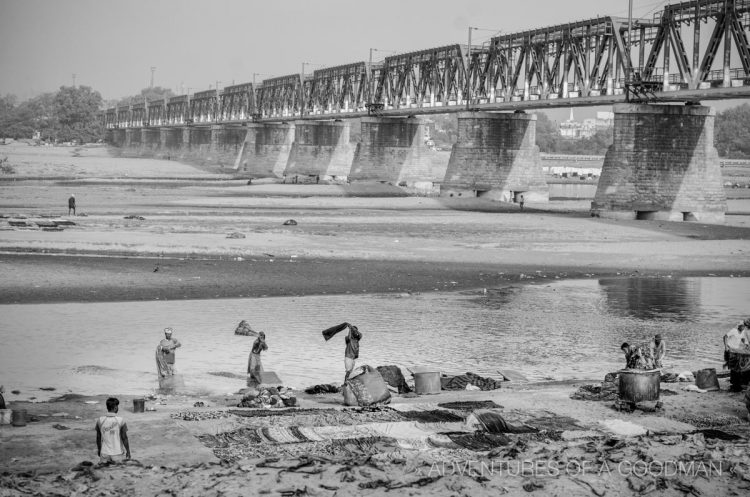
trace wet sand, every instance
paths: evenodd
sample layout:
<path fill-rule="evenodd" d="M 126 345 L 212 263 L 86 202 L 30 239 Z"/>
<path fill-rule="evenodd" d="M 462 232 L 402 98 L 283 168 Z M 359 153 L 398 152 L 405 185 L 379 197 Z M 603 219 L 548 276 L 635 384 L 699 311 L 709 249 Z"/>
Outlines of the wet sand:
<path fill-rule="evenodd" d="M 431 198 L 384 196 L 382 186 L 374 185 L 370 196 L 336 185 L 181 186 L 173 183 L 142 185 L 77 181 L 62 184 L 34 181 L 0 185 L 0 214 L 33 220 L 42 215 L 61 216 L 77 224 L 60 232 L 9 228 L 0 231 L 0 303 L 74 302 L 353 293 L 407 292 L 488 287 L 540 279 L 614 275 L 663 276 L 750 275 L 750 226 L 743 215 L 729 216 L 727 226 L 642 221 L 622 222 L 588 218 L 586 203 L 527 204 L 526 210 L 479 200 L 448 201 Z M 491 392 L 444 392 L 437 396 L 395 397 L 392 403 L 421 404 L 449 400 L 494 400 L 508 418 L 540 410 L 554 417 L 570 416 L 582 426 L 570 440 L 558 433 L 525 441 L 515 439 L 495 453 L 406 450 L 393 444 L 377 449 L 382 458 L 361 447 L 307 460 L 289 454 L 289 445 L 268 445 L 280 460 L 254 457 L 227 462 L 196 437 L 280 424 L 280 418 L 254 419 L 232 416 L 192 422 L 170 416 L 179 412 L 226 411 L 238 402 L 238 396 L 215 398 L 168 396 L 153 401 L 157 411 L 138 415 L 129 411 L 133 398 L 121 397 L 123 412 L 131 426 L 133 454 L 139 464 L 72 471 L 83 460 L 96 461 L 92 425 L 103 410 L 102 398 L 74 398 L 55 403 L 13 403 L 12 394 L 5 394 L 12 408 L 25 408 L 40 420 L 25 427 L 0 426 L 0 469 L 11 472 L 0 477 L 0 489 L 12 496 L 31 492 L 91 495 L 156 494 L 163 489 L 185 495 L 306 495 L 354 495 L 528 495 L 640 495 L 652 489 L 664 495 L 683 495 L 693 489 L 704 494 L 741 495 L 750 490 L 746 412 L 741 395 L 728 393 L 723 379 L 723 391 L 697 394 L 664 384 L 678 394 L 664 397 L 664 412 L 624 414 L 613 409 L 611 402 L 571 401 L 576 384 L 532 385 L 510 382 L 507 388 Z M 434 462 L 492 460 L 512 461 L 611 460 L 613 472 L 557 475 L 459 474 L 432 471 Z M 673 460 L 716 461 L 727 470 L 720 475 L 623 475 L 614 470 L 618 461 Z M 599 421 L 629 420 L 649 432 L 630 437 L 605 431 Z M 301 407 L 341 409 L 340 396 L 301 397 Z M 98 151 L 96 168 L 76 169 L 67 159 L 59 161 L 67 177 L 81 170 L 106 177 L 107 161 Z M 734 441 L 711 440 L 696 431 L 707 426 L 739 434 Z M 60 206 L 74 189 L 82 217 L 66 218 Z M 148 161 L 149 177 L 169 177 L 172 171 L 159 172 L 160 161 Z M 46 159 L 43 175 L 61 175 L 53 160 Z M 218 173 L 194 169 L 195 177 L 215 180 Z M 117 161 L 117 167 L 137 168 L 137 162 Z M 209 408 L 192 407 L 198 401 L 209 403 Z M 283 226 L 286 219 L 296 219 L 296 226 Z M 123 219 L 128 215 L 141 215 L 145 220 Z M 245 238 L 226 238 L 240 232 Z"/>

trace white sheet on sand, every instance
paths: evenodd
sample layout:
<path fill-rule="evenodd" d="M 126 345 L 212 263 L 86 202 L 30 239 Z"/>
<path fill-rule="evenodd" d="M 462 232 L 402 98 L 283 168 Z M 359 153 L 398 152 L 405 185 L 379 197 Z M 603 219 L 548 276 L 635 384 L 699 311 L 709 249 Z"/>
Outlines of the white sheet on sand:
<path fill-rule="evenodd" d="M 599 421 L 599 425 L 601 425 L 603 429 L 616 435 L 625 436 L 636 436 L 645 435 L 648 430 L 642 426 L 631 422 L 618 419 L 610 419 L 608 420 Z"/>
<path fill-rule="evenodd" d="M 437 402 L 423 402 L 421 403 L 392 403 L 387 406 L 399 412 L 420 411 L 430 411 L 439 409 Z"/>

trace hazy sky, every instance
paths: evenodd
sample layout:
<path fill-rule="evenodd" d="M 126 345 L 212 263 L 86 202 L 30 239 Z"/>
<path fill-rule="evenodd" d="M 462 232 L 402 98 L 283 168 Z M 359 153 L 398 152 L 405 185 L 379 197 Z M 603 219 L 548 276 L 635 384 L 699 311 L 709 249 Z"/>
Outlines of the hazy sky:
<path fill-rule="evenodd" d="M 251 81 L 255 72 L 257 80 L 300 72 L 306 61 L 305 73 L 317 68 L 368 60 L 370 48 L 376 48 L 375 61 L 389 55 L 388 51 L 405 52 L 456 43 L 467 43 L 467 26 L 483 28 L 472 33 L 474 45 L 486 40 L 499 31 L 511 32 L 605 15 L 627 16 L 628 0 L 368 0 L 121 0 L 0 0 L 0 94 L 12 93 L 23 99 L 73 83 L 74 72 L 76 84 L 91 86 L 109 100 L 135 94 L 150 83 L 152 65 L 155 69 L 154 84 L 180 92 L 205 90 L 220 80 L 220 86 Z M 633 0 L 634 16 L 650 16 L 669 1 Z"/>

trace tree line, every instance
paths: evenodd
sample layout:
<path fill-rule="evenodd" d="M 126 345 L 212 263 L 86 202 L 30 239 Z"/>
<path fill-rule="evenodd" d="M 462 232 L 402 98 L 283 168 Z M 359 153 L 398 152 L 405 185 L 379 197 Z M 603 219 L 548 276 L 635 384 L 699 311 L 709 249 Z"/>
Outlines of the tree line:
<path fill-rule="evenodd" d="M 38 133 L 41 140 L 52 142 L 70 142 L 87 143 L 96 142 L 104 138 L 104 128 L 100 118 L 101 112 L 107 108 L 147 100 L 153 100 L 175 96 L 171 90 L 158 87 L 143 89 L 140 94 L 116 100 L 104 101 L 99 92 L 87 86 L 61 86 L 57 92 L 45 93 L 20 103 L 14 95 L 0 96 L 0 138 L 29 139 Z"/>
<path fill-rule="evenodd" d="M 115 100 L 104 101 L 99 92 L 87 86 L 63 86 L 56 92 L 43 94 L 20 103 L 14 95 L 0 96 L 0 138 L 32 138 L 37 131 L 42 140 L 56 142 L 76 141 L 80 143 L 95 142 L 104 137 L 103 124 L 100 119 L 100 113 L 107 108 L 132 103 L 174 97 L 174 92 L 162 87 L 144 88 L 139 94 Z M 557 124 L 542 112 L 537 112 L 536 142 L 541 152 L 580 155 L 604 155 L 613 141 L 612 128 L 599 129 L 591 138 L 569 139 L 561 136 Z M 746 104 L 717 113 L 715 123 L 715 146 L 721 157 L 733 159 L 750 159 L 750 104 Z M 454 113 L 430 116 L 435 123 L 433 139 L 439 147 L 449 149 L 458 137 L 457 120 Z"/>

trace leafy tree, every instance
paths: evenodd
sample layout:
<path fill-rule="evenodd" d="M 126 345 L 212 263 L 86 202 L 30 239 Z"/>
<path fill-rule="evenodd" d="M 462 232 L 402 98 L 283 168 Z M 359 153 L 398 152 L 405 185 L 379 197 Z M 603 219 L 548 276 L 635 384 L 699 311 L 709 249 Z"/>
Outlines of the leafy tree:
<path fill-rule="evenodd" d="M 101 108 L 102 99 L 99 93 L 86 86 L 72 87 L 62 86 L 58 92 L 43 94 L 16 105 L 15 97 L 7 96 L 0 99 L 0 135 L 16 138 L 31 138 L 36 131 L 40 132 L 42 139 L 65 141 L 76 140 L 83 142 L 95 141 L 102 137 L 103 130 L 98 116 Z"/>
<path fill-rule="evenodd" d="M 99 116 L 102 103 L 101 95 L 87 86 L 69 87 L 63 86 L 56 95 L 54 101 L 54 114 L 57 120 L 56 133 L 55 137 L 59 140 L 66 141 L 77 140 L 81 142 L 90 142 L 100 138 L 103 131 Z"/>
<path fill-rule="evenodd" d="M 542 112 L 535 113 L 537 117 L 536 128 L 536 143 L 539 147 L 540 151 L 546 153 L 553 153 L 558 151 L 558 143 L 561 139 L 557 124 L 550 119 L 546 114 Z"/>
<path fill-rule="evenodd" d="M 745 159 L 750 158 L 750 104 L 746 103 L 740 106 L 728 109 L 717 114 L 715 121 L 715 146 L 720 156 L 725 158 L 734 159 Z"/>

